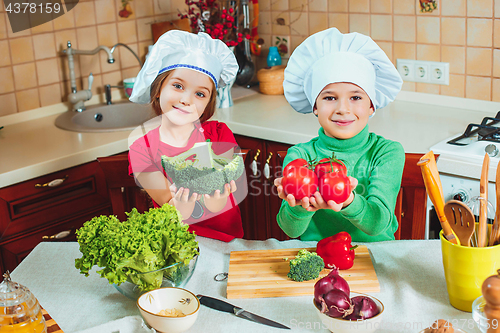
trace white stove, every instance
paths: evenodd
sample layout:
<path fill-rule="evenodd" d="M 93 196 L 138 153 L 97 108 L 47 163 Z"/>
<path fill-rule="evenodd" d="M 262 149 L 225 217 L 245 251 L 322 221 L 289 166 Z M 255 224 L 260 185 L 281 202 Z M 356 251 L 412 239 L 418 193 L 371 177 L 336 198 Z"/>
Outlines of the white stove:
<path fill-rule="evenodd" d="M 496 205 L 495 179 L 497 166 L 500 161 L 500 111 L 494 118 L 490 117 L 483 118 L 482 122 L 469 124 L 463 133 L 454 136 L 440 142 L 430 148 L 435 154 L 439 154 L 437 165 L 442 185 L 445 202 L 452 199 L 463 201 L 477 214 L 478 207 L 477 200 L 480 188 L 479 184 L 484 156 L 489 153 L 490 158 L 488 181 L 488 198 L 489 202 L 488 217 L 492 222 Z M 429 199 L 428 206 L 431 212 L 428 216 L 427 238 L 437 238 L 440 226 L 436 216 L 432 212 L 433 206 Z"/>

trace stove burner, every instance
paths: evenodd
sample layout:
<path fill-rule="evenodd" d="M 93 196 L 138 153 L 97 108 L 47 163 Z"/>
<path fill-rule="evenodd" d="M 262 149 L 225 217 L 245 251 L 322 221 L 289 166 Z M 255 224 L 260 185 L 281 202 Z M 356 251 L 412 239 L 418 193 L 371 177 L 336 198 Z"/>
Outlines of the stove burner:
<path fill-rule="evenodd" d="M 490 117 L 486 117 L 482 120 L 481 124 L 469 124 L 466 129 L 464 133 L 460 136 L 449 141 L 447 143 L 460 146 L 464 146 L 468 144 L 459 141 L 467 138 L 471 138 L 477 134 L 477 141 L 485 141 L 500 142 L 500 127 L 493 125 L 500 125 L 500 110 L 494 118 Z"/>

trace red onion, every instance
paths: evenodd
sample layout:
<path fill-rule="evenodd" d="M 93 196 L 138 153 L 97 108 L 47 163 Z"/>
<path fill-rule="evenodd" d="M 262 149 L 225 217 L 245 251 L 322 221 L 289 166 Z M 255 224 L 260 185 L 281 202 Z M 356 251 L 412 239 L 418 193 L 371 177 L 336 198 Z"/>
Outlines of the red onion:
<path fill-rule="evenodd" d="M 338 289 L 344 292 L 348 297 L 350 294 L 350 288 L 346 280 L 342 278 L 339 274 L 339 270 L 335 267 L 328 275 L 317 281 L 314 287 L 314 297 L 317 303 L 321 305 L 320 297 L 322 297 L 331 290 Z"/>
<path fill-rule="evenodd" d="M 349 297 L 342 291 L 338 289 L 333 289 L 324 295 L 321 299 L 319 304 L 321 305 L 321 312 L 327 314 L 328 316 L 336 318 L 341 317 L 343 318 L 349 315 L 353 312 L 353 306 L 350 301 Z"/>
<path fill-rule="evenodd" d="M 371 318 L 378 314 L 379 310 L 377 304 L 371 298 L 364 296 L 356 296 L 350 299 L 353 306 L 353 311 L 351 315 L 345 319 L 356 320 L 362 320 Z"/>

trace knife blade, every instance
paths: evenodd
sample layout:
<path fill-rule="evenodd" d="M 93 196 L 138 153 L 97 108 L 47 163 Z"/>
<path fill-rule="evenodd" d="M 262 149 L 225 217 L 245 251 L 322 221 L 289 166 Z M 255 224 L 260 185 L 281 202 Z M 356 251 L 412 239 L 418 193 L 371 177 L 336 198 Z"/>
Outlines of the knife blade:
<path fill-rule="evenodd" d="M 225 312 L 232 313 L 238 317 L 250 320 L 255 322 L 274 327 L 284 329 L 290 329 L 289 327 L 268 319 L 249 312 L 241 308 L 219 299 L 207 296 L 201 295 L 196 295 L 201 304 L 216 310 Z"/>

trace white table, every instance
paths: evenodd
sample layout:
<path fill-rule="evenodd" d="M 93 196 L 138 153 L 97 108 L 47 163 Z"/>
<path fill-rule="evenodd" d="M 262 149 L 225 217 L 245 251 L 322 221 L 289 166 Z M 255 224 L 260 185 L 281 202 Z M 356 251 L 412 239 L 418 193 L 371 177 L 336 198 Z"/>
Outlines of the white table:
<path fill-rule="evenodd" d="M 367 243 L 381 287 L 381 293 L 372 294 L 385 304 L 384 327 L 380 332 L 419 332 L 430 323 L 437 319 L 458 320 L 458 327 L 469 333 L 478 332 L 473 323 L 471 313 L 459 311 L 449 304 L 442 264 L 440 241 L 436 240 L 420 241 L 397 241 L 374 243 Z M 81 257 L 77 243 L 40 243 L 12 273 L 12 280 L 27 286 L 64 332 L 69 333 L 92 327 L 127 316 L 139 315 L 135 302 L 126 298 L 93 270 L 88 278 L 81 274 L 74 266 L 75 259 Z M 314 247 L 317 243 L 294 240 L 281 242 L 274 239 L 263 241 L 249 241 L 238 239 L 229 243 L 198 237 L 201 255 L 195 271 L 186 288 L 196 294 L 201 294 L 226 299 L 226 282 L 215 282 L 213 278 L 217 273 L 228 271 L 230 251 L 240 250 Z M 252 312 L 286 325 L 296 332 L 329 332 L 320 322 L 312 303 L 312 296 L 247 299 L 232 299 L 228 302 Z M 281 332 L 285 331 L 255 323 L 202 306 L 197 321 L 189 332 L 223 332 L 228 333 Z"/>

